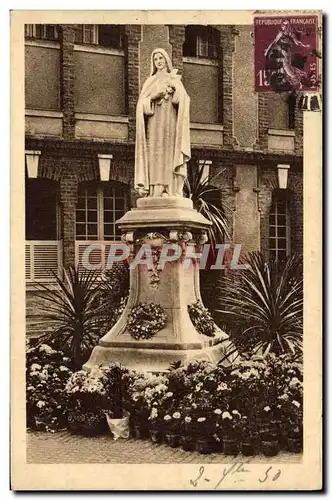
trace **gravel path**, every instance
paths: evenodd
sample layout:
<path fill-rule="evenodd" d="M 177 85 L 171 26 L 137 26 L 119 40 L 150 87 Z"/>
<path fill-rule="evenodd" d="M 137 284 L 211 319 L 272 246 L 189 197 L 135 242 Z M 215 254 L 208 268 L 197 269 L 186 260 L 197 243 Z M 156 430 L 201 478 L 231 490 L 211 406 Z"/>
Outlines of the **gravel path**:
<path fill-rule="evenodd" d="M 140 464 L 144 463 L 165 464 L 183 463 L 187 464 L 224 463 L 230 463 L 234 461 L 248 460 L 249 457 L 238 456 L 234 457 L 218 454 L 202 455 L 196 452 L 187 452 L 178 447 L 174 449 L 164 444 L 156 444 L 149 440 L 130 439 L 114 441 L 110 435 L 95 437 L 85 437 L 64 432 L 54 433 L 34 432 L 28 431 L 27 436 L 27 462 L 36 464 L 69 463 L 75 464 L 88 463 L 99 463 Z M 283 452 L 276 457 L 268 457 L 260 455 L 251 458 L 250 463 L 300 463 L 303 455 Z"/>

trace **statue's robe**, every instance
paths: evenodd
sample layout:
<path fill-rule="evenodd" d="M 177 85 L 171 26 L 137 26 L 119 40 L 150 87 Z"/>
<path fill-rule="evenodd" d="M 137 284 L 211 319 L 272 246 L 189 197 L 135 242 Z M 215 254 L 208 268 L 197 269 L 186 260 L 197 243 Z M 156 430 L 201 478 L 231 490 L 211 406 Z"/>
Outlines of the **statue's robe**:
<path fill-rule="evenodd" d="M 176 69 L 170 73 L 156 73 L 148 78 L 143 86 L 137 106 L 136 119 L 135 181 L 135 188 L 149 192 L 149 186 L 158 184 L 169 186 L 171 191 L 177 190 L 174 181 L 174 176 L 186 177 L 186 163 L 190 160 L 189 98 L 181 81 L 181 77 L 176 74 Z M 175 87 L 175 92 L 166 99 L 151 100 L 151 95 L 160 89 L 164 87 L 165 83 Z"/>

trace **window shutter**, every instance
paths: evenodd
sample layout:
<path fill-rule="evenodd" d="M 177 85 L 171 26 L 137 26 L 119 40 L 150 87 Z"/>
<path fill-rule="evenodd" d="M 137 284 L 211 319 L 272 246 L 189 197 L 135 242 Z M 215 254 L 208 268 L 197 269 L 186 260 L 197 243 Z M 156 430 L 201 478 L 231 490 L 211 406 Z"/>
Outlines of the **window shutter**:
<path fill-rule="evenodd" d="M 47 244 L 34 245 L 34 279 L 37 281 L 49 281 L 54 279 L 52 273 L 52 271 L 58 275 L 59 263 L 59 256 L 58 245 L 51 244 Z"/>
<path fill-rule="evenodd" d="M 31 278 L 31 251 L 30 246 L 31 245 L 27 244 L 25 246 L 25 278 L 26 280 L 30 280 Z"/>

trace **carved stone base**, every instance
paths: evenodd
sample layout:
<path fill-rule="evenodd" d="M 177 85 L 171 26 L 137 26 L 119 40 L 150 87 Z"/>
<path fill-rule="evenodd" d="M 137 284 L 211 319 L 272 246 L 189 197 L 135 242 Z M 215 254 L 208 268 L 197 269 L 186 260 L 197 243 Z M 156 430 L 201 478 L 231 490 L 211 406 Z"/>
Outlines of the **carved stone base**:
<path fill-rule="evenodd" d="M 226 346 L 230 343 L 226 340 L 216 345 L 202 347 L 195 349 L 171 349 L 163 347 L 158 349 L 134 347 L 105 347 L 100 345 L 95 347 L 88 362 L 83 368 L 89 369 L 96 365 L 102 365 L 107 366 L 112 363 L 117 362 L 128 368 L 142 372 L 151 372 L 155 373 L 168 371 L 171 363 L 178 362 L 184 363 L 192 360 L 203 361 L 209 361 L 216 365 L 225 355 Z M 230 360 L 225 360 L 224 365 L 230 365 Z"/>
<path fill-rule="evenodd" d="M 130 271 L 130 292 L 127 305 L 117 324 L 99 341 L 99 345 L 95 347 L 85 368 L 89 369 L 95 365 L 106 365 L 116 361 L 132 369 L 148 371 L 163 371 L 169 368 L 170 363 L 177 361 L 186 361 L 191 359 L 208 360 L 216 363 L 225 356 L 225 352 L 230 343 L 227 335 L 216 326 L 214 338 L 210 338 L 198 332 L 191 320 L 188 311 L 188 306 L 201 300 L 199 281 L 199 261 L 194 258 L 187 258 L 187 249 L 197 254 L 201 244 L 206 241 L 205 231 L 210 223 L 192 207 L 192 203 L 190 199 L 172 197 L 156 198 L 138 199 L 137 207 L 124 215 L 118 222 L 123 231 L 123 239 L 129 245 L 134 261 L 144 244 L 148 244 L 159 258 L 164 244 L 171 243 L 179 250 L 179 258 L 165 263 L 163 268 L 158 268 L 158 258 L 151 269 L 151 264 L 143 263 L 133 266 Z M 153 303 L 161 305 L 167 316 L 166 325 L 149 340 L 137 340 L 132 337 L 127 327 L 132 308 L 139 303 Z"/>

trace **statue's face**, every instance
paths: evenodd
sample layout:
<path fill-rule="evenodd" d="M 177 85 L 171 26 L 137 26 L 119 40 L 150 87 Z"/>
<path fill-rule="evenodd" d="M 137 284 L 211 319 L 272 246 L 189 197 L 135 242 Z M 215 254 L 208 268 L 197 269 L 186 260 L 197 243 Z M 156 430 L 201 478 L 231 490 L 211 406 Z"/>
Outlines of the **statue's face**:
<path fill-rule="evenodd" d="M 166 60 L 164 56 L 160 53 L 159 52 L 153 55 L 153 61 L 156 68 L 158 71 L 163 70 L 166 66 Z"/>

